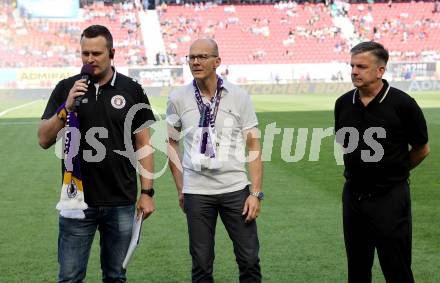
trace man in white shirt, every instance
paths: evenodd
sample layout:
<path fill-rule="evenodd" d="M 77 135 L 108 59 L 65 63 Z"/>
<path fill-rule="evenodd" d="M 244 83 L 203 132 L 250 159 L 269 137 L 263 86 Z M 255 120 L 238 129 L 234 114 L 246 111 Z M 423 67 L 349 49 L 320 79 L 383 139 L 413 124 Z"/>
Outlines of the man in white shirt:
<path fill-rule="evenodd" d="M 199 39 L 192 44 L 187 59 L 194 79 L 192 83 L 178 89 L 170 94 L 167 109 L 167 120 L 169 124 L 169 163 L 177 188 L 179 204 L 187 217 L 192 263 L 192 282 L 213 282 L 214 240 L 217 217 L 220 216 L 233 243 L 236 257 L 240 272 L 240 282 L 262 282 L 258 255 L 259 249 L 256 221 L 260 211 L 260 201 L 264 198 L 261 190 L 263 169 L 261 158 L 261 150 L 257 127 L 258 121 L 249 96 L 244 90 L 218 77 L 216 71 L 221 62 L 216 41 L 209 39 Z M 245 148 L 250 152 L 248 157 L 250 181 L 247 176 L 245 166 Z M 183 132 L 184 146 L 183 161 L 179 153 L 179 142 Z"/>

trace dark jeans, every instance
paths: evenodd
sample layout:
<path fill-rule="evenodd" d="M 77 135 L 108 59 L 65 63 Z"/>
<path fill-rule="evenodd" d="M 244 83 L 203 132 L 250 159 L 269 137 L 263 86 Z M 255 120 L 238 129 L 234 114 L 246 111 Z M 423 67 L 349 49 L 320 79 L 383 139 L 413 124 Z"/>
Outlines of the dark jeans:
<path fill-rule="evenodd" d="M 234 251 L 239 268 L 240 282 L 261 282 L 261 276 L 258 253 L 259 251 L 259 243 L 256 222 L 245 223 L 245 218 L 242 214 L 244 204 L 249 194 L 248 188 L 235 192 L 217 195 L 206 195 L 184 194 L 184 208 L 187 216 L 189 236 L 190 253 L 192 257 L 192 282 L 213 282 L 213 278 L 214 246 L 215 231 L 217 218 L 219 214 L 224 225 L 233 243 Z"/>
<path fill-rule="evenodd" d="M 348 265 L 348 283 L 371 283 L 371 270 L 374 259 L 374 253 L 376 248 L 383 275 L 388 283 L 406 283 L 414 282 L 411 266 L 411 243 L 412 239 L 411 232 L 411 207 L 409 186 L 407 182 L 402 182 L 387 189 L 385 193 L 377 194 L 360 194 L 355 193 L 356 188 L 346 183 L 343 194 L 343 219 L 344 235 Z"/>
<path fill-rule="evenodd" d="M 135 208 L 133 204 L 129 206 L 109 207 L 90 207 L 85 210 L 85 219 L 75 219 L 65 218 L 60 216 L 59 221 L 58 256 L 58 260 L 60 268 L 58 282 L 81 282 L 85 279 L 87 265 L 91 247 L 97 228 L 100 233 L 100 253 L 103 282 L 126 282 L 125 270 L 121 267 L 129 245 L 131 237 Z"/>

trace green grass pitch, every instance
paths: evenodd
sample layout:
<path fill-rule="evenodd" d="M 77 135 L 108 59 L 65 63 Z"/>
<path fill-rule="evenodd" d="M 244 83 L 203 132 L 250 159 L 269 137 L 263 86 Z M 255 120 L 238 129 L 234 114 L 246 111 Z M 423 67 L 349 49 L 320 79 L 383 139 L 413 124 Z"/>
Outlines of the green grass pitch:
<path fill-rule="evenodd" d="M 327 128 L 333 126 L 333 104 L 338 95 L 271 96 L 252 96 L 262 130 L 274 121 L 279 129 L 294 128 L 294 145 L 298 128 L 309 128 L 309 133 L 305 157 L 300 161 L 288 164 L 280 157 L 282 133 L 275 136 L 271 161 L 265 162 L 264 189 L 266 194 L 258 224 L 261 247 L 260 253 L 262 270 L 265 282 L 346 282 L 346 261 L 343 241 L 341 212 L 342 166 L 337 166 L 333 154 L 333 137 L 325 138 L 322 143 L 319 162 L 308 161 L 312 128 Z M 59 195 L 61 173 L 60 162 L 55 156 L 53 147 L 46 151 L 39 148 L 36 135 L 39 118 L 47 101 L 41 100 L 24 107 L 9 111 L 13 107 L 32 102 L 28 100 L 0 100 L 0 149 L 1 159 L 0 182 L 0 282 L 55 282 L 57 274 L 57 248 L 58 214 L 55 208 Z M 188 250 L 188 238 L 185 218 L 178 206 L 176 191 L 169 171 L 155 181 L 157 211 L 144 223 L 140 245 L 128 269 L 128 282 L 190 282 L 191 259 Z M 418 93 L 413 95 L 423 108 L 429 129 L 431 154 L 411 175 L 413 220 L 413 270 L 417 282 L 440 282 L 440 230 L 439 225 L 440 173 L 440 93 Z M 220 220 L 216 237 L 216 256 L 214 269 L 216 282 L 238 282 L 238 274 L 231 243 Z M 100 239 L 97 235 L 88 264 L 87 282 L 100 282 L 100 275 L 98 244 Z M 151 98 L 151 103 L 156 110 L 163 113 L 165 107 L 166 97 Z M 373 270 L 373 282 L 385 282 L 376 258 Z M 164 154 L 156 154 L 155 159 L 157 169 L 162 168 L 166 160 Z"/>

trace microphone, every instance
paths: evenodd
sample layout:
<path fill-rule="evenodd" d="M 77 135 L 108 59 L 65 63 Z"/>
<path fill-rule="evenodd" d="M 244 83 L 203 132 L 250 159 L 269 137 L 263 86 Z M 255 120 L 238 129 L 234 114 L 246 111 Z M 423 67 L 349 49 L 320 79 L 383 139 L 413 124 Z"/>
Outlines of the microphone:
<path fill-rule="evenodd" d="M 85 79 L 86 81 L 87 86 L 93 74 L 93 66 L 90 64 L 86 64 L 82 66 L 81 71 L 81 79 Z M 82 95 L 75 98 L 75 107 L 76 111 L 78 111 L 83 97 Z"/>

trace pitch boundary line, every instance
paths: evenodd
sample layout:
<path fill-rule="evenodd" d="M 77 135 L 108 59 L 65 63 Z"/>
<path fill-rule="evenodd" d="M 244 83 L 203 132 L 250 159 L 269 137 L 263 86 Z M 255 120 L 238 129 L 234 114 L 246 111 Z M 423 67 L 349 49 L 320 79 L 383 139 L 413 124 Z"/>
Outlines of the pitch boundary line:
<path fill-rule="evenodd" d="M 7 109 L 1 112 L 0 113 L 0 117 L 1 117 L 6 114 L 10 112 L 14 111 L 18 109 L 26 107 L 41 101 L 41 99 L 37 99 L 39 100 L 31 101 L 31 102 L 20 105 L 13 107 Z"/>

